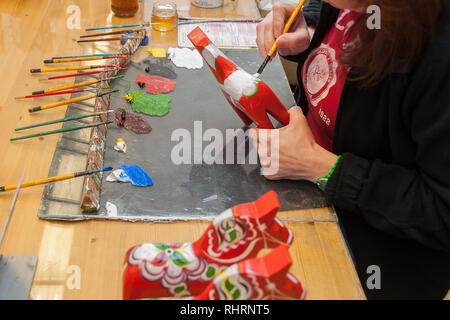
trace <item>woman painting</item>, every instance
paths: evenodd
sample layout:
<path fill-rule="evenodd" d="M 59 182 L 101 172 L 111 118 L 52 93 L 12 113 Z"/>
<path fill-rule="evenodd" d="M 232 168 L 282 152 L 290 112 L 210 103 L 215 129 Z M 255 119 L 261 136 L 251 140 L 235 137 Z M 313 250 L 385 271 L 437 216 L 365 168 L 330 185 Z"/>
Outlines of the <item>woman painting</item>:
<path fill-rule="evenodd" d="M 299 107 L 290 108 L 290 125 L 279 129 L 279 146 L 274 150 L 260 152 L 261 167 L 268 167 L 271 161 L 279 161 L 278 173 L 265 175 L 269 179 L 305 179 L 317 184 L 324 191 L 326 199 L 335 207 L 353 253 L 360 278 L 368 298 L 443 298 L 450 288 L 450 26 L 449 0 L 328 0 L 324 1 L 310 0 L 288 33 L 281 35 L 284 26 L 296 4 L 278 3 L 257 28 L 257 41 L 260 54 L 265 57 L 276 40 L 279 55 L 299 63 L 297 74 L 299 83 L 295 96 Z M 371 265 L 379 267 L 381 278 L 381 288 L 366 283 Z"/>

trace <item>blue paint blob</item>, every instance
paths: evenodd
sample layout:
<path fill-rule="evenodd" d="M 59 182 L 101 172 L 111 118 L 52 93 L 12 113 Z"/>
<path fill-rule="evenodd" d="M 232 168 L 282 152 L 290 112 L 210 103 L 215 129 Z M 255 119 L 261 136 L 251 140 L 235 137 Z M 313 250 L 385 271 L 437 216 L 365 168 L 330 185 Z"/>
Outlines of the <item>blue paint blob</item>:
<path fill-rule="evenodd" d="M 119 167 L 124 171 L 131 181 L 133 185 L 142 187 L 149 186 L 153 185 L 153 181 L 152 179 L 143 169 L 136 165 L 123 165 Z"/>

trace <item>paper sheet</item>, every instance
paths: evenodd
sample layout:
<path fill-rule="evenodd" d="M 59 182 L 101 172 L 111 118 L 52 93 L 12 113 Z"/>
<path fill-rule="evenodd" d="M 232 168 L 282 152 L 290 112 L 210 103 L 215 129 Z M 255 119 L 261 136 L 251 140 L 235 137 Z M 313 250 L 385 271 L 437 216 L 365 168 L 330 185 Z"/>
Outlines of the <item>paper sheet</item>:
<path fill-rule="evenodd" d="M 216 46 L 224 48 L 237 47 L 243 48 L 246 47 L 256 47 L 256 30 L 257 22 L 240 22 L 236 23 L 228 22 L 210 22 L 206 23 L 178 25 L 178 47 L 186 47 L 193 48 L 193 45 L 187 37 L 187 34 L 191 32 L 195 27 L 200 26 L 202 29 Z"/>

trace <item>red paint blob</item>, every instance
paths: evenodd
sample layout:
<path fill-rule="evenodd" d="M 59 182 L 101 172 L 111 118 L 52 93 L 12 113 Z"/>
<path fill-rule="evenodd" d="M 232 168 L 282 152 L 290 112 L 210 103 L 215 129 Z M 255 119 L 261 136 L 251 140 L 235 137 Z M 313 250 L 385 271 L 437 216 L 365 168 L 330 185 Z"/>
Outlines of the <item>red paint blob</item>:
<path fill-rule="evenodd" d="M 135 82 L 139 84 L 141 83 L 145 83 L 146 89 L 147 92 L 153 94 L 166 93 L 174 90 L 176 82 L 172 80 L 165 78 L 157 76 L 139 75 L 136 78 Z"/>
<path fill-rule="evenodd" d="M 141 117 L 128 112 L 121 108 L 118 108 L 115 112 L 114 117 L 116 121 L 117 125 L 125 128 L 133 132 L 140 134 L 149 133 L 153 128 L 144 120 Z"/>

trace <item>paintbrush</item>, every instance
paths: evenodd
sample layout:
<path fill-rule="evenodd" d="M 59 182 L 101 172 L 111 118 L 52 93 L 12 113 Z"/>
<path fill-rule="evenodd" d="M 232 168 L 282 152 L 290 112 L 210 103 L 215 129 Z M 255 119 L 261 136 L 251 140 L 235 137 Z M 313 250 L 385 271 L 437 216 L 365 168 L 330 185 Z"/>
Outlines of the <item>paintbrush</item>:
<path fill-rule="evenodd" d="M 65 56 L 53 57 L 50 59 L 60 59 L 71 58 L 88 57 L 105 56 L 110 56 L 115 55 L 112 53 L 108 53 L 104 54 L 90 54 L 86 55 L 70 56 Z"/>
<path fill-rule="evenodd" d="M 42 61 L 46 64 L 59 63 L 71 62 L 86 61 L 90 61 L 108 59 L 121 58 L 125 58 L 128 56 L 124 55 L 110 55 L 112 56 L 107 56 L 89 57 L 85 57 L 69 58 L 49 59 Z"/>
<path fill-rule="evenodd" d="M 12 138 L 11 137 L 10 141 L 14 141 L 26 139 L 48 135 L 66 132 L 74 131 L 82 129 L 90 128 L 95 127 L 102 125 L 106 125 L 113 122 L 114 121 L 104 121 L 106 122 L 102 122 L 90 124 L 86 124 L 78 125 L 70 127 L 49 131 L 33 134 L 20 137 Z"/>
<path fill-rule="evenodd" d="M 61 67 L 51 68 L 53 67 L 45 68 L 38 68 L 30 69 L 30 72 L 34 74 L 34 73 L 53 72 L 70 71 L 79 70 L 83 70 L 100 68 L 104 68 L 121 67 L 117 65 L 90 65 L 88 66 L 77 66 L 65 67 Z"/>
<path fill-rule="evenodd" d="M 113 167 L 105 167 L 103 168 L 94 170 L 90 170 L 86 171 L 67 174 L 51 177 L 35 180 L 30 181 L 21 183 L 20 188 L 24 188 L 32 186 L 40 185 L 49 183 L 54 182 L 61 181 L 73 178 L 84 176 L 107 171 L 111 171 Z M 16 189 L 18 185 L 17 184 L 13 185 L 0 186 L 0 192 L 8 191 Z"/>
<path fill-rule="evenodd" d="M 292 25 L 294 21 L 301 9 L 306 0 L 301 0 L 298 4 L 297 6 L 292 13 L 287 22 L 282 33 L 283 34 L 287 33 Z M 277 48 L 276 41 L 275 41 L 272 46 L 269 52 L 256 74 L 254 74 L 254 77 L 259 77 L 262 73 L 267 64 L 268 63 L 275 52 Z"/>
<path fill-rule="evenodd" d="M 139 36 L 135 37 L 121 37 L 105 38 L 95 39 L 81 40 L 77 40 L 77 43 L 84 43 L 93 42 L 110 41 L 124 40 L 137 39 L 143 39 L 143 37 Z"/>
<path fill-rule="evenodd" d="M 177 23 L 178 25 L 198 23 L 215 22 L 245 22 L 243 23 L 259 22 L 263 20 L 259 18 L 238 19 L 230 18 L 226 19 L 222 18 L 204 18 L 182 17 L 178 17 L 179 22 Z M 121 28 L 132 28 L 139 27 L 144 28 L 159 24 L 161 23 L 155 23 L 148 22 L 141 24 L 134 24 L 122 25 L 110 26 L 91 28 L 85 29 L 85 31 L 90 31 L 101 30 Z M 134 29 L 132 31 L 134 32 L 138 29 Z"/>
<path fill-rule="evenodd" d="M 108 78 L 104 78 L 100 79 L 81 82 L 70 85 L 42 90 L 36 91 L 31 93 L 32 96 L 45 94 L 49 93 L 62 91 L 66 90 L 80 87 L 87 86 L 98 83 L 102 81 L 119 79 L 124 77 L 124 75 L 118 75 L 120 76 L 116 76 Z M 29 97 L 27 96 L 23 96 L 21 97 L 17 97 L 14 99 L 21 99 Z"/>
<path fill-rule="evenodd" d="M 118 89 L 103 93 L 91 94 L 84 96 L 74 98 L 49 104 L 35 107 L 29 109 L 28 111 L 31 113 L 43 110 L 54 108 L 60 106 L 67 105 L 87 100 L 94 98 L 99 97 L 119 91 Z"/>
<path fill-rule="evenodd" d="M 52 96 L 57 95 L 68 94 L 84 92 L 95 92 L 100 89 L 110 89 L 110 87 L 108 86 L 106 87 L 102 87 L 98 89 L 82 89 L 70 90 L 62 91 L 47 93 L 31 95 L 29 95 L 22 97 L 17 97 L 14 99 L 31 98 L 41 97 L 48 96 Z"/>
<path fill-rule="evenodd" d="M 105 70 L 97 71 L 82 72 L 71 74 L 69 74 L 57 76 L 49 77 L 46 79 L 40 79 L 43 80 L 51 80 L 65 78 L 81 76 L 91 75 L 103 73 L 110 71 L 111 70 L 103 69 Z M 129 68 L 125 68 L 119 67 L 121 68 L 114 68 L 117 70 L 126 70 Z"/>
<path fill-rule="evenodd" d="M 84 114 L 76 115 L 59 119 L 49 121 L 36 124 L 23 127 L 16 128 L 15 131 L 19 131 L 32 128 L 49 125 L 53 124 L 58 123 L 76 120 L 82 119 L 90 117 L 100 116 L 101 115 L 111 113 L 116 111 L 114 110 L 107 110 L 109 111 L 105 111 L 88 114 Z"/>
<path fill-rule="evenodd" d="M 243 23 L 251 23 L 260 22 L 264 19 L 258 18 L 241 18 L 243 19 L 237 18 L 210 18 L 188 17 L 178 17 L 179 23 L 178 22 L 179 25 L 190 24 L 203 23 L 218 22 L 222 22 Z"/>
<path fill-rule="evenodd" d="M 145 31 L 146 29 L 144 28 L 142 29 L 128 29 L 117 31 L 108 32 L 104 33 L 98 33 L 85 35 L 81 35 L 80 38 L 88 38 L 98 36 L 112 35 L 119 34 L 123 34 L 136 32 Z"/>
<path fill-rule="evenodd" d="M 112 26 L 102 27 L 90 28 L 84 30 L 86 31 L 102 30 L 109 29 L 123 28 L 138 27 L 143 26 L 147 26 L 147 24 L 130 24 L 126 25 L 122 25 Z"/>

